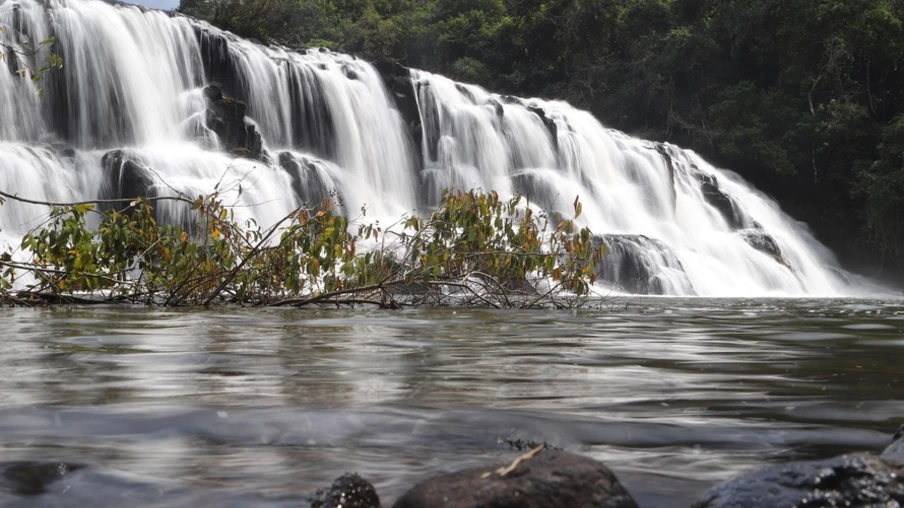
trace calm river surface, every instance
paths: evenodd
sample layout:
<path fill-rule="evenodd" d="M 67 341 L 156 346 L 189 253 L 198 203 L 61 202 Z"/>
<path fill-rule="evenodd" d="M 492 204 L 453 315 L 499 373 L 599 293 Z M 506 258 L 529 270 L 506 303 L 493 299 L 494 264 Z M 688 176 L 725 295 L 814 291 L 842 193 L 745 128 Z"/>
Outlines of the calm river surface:
<path fill-rule="evenodd" d="M 500 442 L 510 438 L 544 441 L 607 462 L 643 506 L 682 506 L 706 488 L 744 470 L 778 461 L 884 448 L 904 416 L 904 302 L 898 300 L 766 300 L 626 299 L 596 311 L 414 310 L 410 311 L 217 309 L 209 311 L 166 311 L 136 307 L 5 309 L 0 312 L 0 466 L 13 461 L 62 461 L 82 467 L 38 496 L 21 496 L 10 479 L 0 479 L 0 505 L 12 506 L 298 506 L 306 493 L 328 485 L 345 471 L 357 471 L 374 484 L 386 505 L 424 477 L 490 461 L 507 461 L 517 455 Z"/>

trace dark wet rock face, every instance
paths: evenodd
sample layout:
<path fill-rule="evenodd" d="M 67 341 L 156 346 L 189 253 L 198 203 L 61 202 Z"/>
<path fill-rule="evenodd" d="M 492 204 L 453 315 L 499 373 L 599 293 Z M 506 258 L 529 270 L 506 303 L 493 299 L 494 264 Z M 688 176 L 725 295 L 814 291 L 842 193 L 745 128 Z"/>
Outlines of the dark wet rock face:
<path fill-rule="evenodd" d="M 264 160 L 266 156 L 262 148 L 262 139 L 255 126 L 245 119 L 246 106 L 243 102 L 224 96 L 222 88 L 216 85 L 210 85 L 204 89 L 204 94 L 208 101 L 206 124 L 221 140 L 226 150 L 235 155 L 260 160 Z"/>
<path fill-rule="evenodd" d="M 430 161 L 437 161 L 439 157 L 439 142 L 441 138 L 440 117 L 440 103 L 436 96 L 430 83 L 416 83 L 416 91 L 420 108 L 420 117 L 423 119 L 422 124 L 422 135 L 416 141 L 420 147 L 422 143 L 427 150 L 424 154 L 422 147 L 420 154 L 422 158 L 429 158 Z"/>
<path fill-rule="evenodd" d="M 291 176 L 293 189 L 301 202 L 310 206 L 316 205 L 325 199 L 334 199 L 337 205 L 342 201 L 340 195 L 334 195 L 337 191 L 330 181 L 325 178 L 322 169 L 318 167 L 322 162 L 305 157 L 297 157 L 289 152 L 281 152 L 278 157 L 278 161 L 281 167 Z"/>
<path fill-rule="evenodd" d="M 694 164 L 690 162 L 689 174 L 699 187 L 706 203 L 716 209 L 732 230 L 737 230 L 757 227 L 756 223 L 744 214 L 740 206 L 723 190 L 718 178 L 702 171 Z M 660 152 L 666 156 L 672 156 L 666 147 L 665 150 Z"/>
<path fill-rule="evenodd" d="M 719 212 L 731 228 L 735 230 L 745 228 L 746 222 L 739 208 L 731 198 L 721 190 L 718 180 L 709 175 L 698 173 L 701 183 L 701 189 L 704 199 Z"/>
<path fill-rule="evenodd" d="M 227 38 L 219 33 L 213 32 L 198 25 L 193 26 L 198 43 L 207 82 L 214 82 L 223 83 L 231 87 L 236 82 L 229 52 L 229 44 Z"/>
<path fill-rule="evenodd" d="M 330 488 L 318 490 L 311 504 L 311 508 L 380 508 L 381 504 L 378 496 L 373 486 L 357 474 L 345 474 L 334 482 Z"/>
<path fill-rule="evenodd" d="M 322 157 L 331 159 L 336 157 L 336 127 L 327 96 L 321 81 L 313 69 L 304 67 L 287 67 L 289 94 L 291 101 L 289 107 L 292 112 L 290 119 L 292 128 L 292 137 L 291 142 L 294 146 Z M 355 73 L 346 65 L 346 69 L 357 77 Z"/>
<path fill-rule="evenodd" d="M 846 506 L 869 507 L 892 507 L 904 502 L 904 466 L 890 463 L 868 453 L 842 456 L 820 461 L 798 462 L 767 467 L 739 477 L 708 491 L 693 504 L 695 508 L 824 507 Z"/>
<path fill-rule="evenodd" d="M 660 143 L 655 143 L 653 146 L 662 158 L 668 170 L 673 205 L 676 201 L 675 176 L 675 166 L 672 153 L 675 149 L 673 146 Z"/>
<path fill-rule="evenodd" d="M 507 474 L 500 474 L 500 469 L 508 468 L 511 464 L 499 464 L 493 467 L 476 468 L 430 479 L 417 485 L 401 497 L 395 504 L 394 508 L 465 508 L 488 507 L 532 508 L 587 508 L 591 507 L 612 508 L 627 508 L 638 506 L 612 472 L 603 464 L 591 459 L 556 450 L 542 450 L 531 458 L 523 460 Z"/>
<path fill-rule="evenodd" d="M 558 149 L 558 126 L 555 121 L 547 115 L 546 111 L 539 107 L 535 106 L 528 106 L 528 110 L 536 115 L 546 127 L 549 133 L 551 141 L 556 149 Z"/>
<path fill-rule="evenodd" d="M 372 64 L 382 77 L 384 84 L 392 97 L 396 106 L 407 126 L 422 160 L 423 154 L 419 152 L 422 150 L 423 132 L 416 89 L 411 77 L 410 70 L 394 60 L 381 60 Z"/>
<path fill-rule="evenodd" d="M 775 240 L 769 235 L 759 230 L 744 230 L 739 232 L 750 245 L 756 249 L 777 258 L 781 258 L 782 254 L 781 250 Z"/>
<path fill-rule="evenodd" d="M 738 232 L 751 247 L 770 256 L 780 264 L 786 267 L 790 267 L 781 250 L 774 238 L 763 231 L 758 229 L 746 229 Z"/>
<path fill-rule="evenodd" d="M 120 210 L 128 207 L 131 199 L 153 195 L 152 189 L 155 183 L 152 173 L 144 164 L 135 160 L 124 150 L 113 150 L 105 154 L 102 159 L 102 166 L 104 170 L 104 182 L 101 195 L 101 199 L 123 199 L 122 203 L 102 206 L 101 209 L 115 208 Z"/>
<path fill-rule="evenodd" d="M 595 268 L 596 275 L 601 279 L 614 284 L 624 291 L 636 294 L 662 295 L 671 293 L 665 272 L 678 279 L 686 291 L 694 292 L 680 261 L 667 245 L 660 241 L 641 235 L 613 235 L 595 235 L 593 239 L 594 246 L 605 245 L 607 250 L 606 256 Z"/>
<path fill-rule="evenodd" d="M 8 69 L 11 74 L 16 75 L 20 67 L 17 54 L 11 47 L 5 49 L 5 57 L 7 64 Z"/>
<path fill-rule="evenodd" d="M 27 462 L 0 463 L 0 492 L 5 492 L 21 496 L 36 496 L 46 493 L 50 485 L 61 480 L 70 473 L 83 468 L 85 466 L 56 462 Z"/>
<path fill-rule="evenodd" d="M 904 425 L 902 425 L 893 438 L 893 442 L 889 447 L 885 449 L 881 456 L 885 461 L 904 465 Z"/>

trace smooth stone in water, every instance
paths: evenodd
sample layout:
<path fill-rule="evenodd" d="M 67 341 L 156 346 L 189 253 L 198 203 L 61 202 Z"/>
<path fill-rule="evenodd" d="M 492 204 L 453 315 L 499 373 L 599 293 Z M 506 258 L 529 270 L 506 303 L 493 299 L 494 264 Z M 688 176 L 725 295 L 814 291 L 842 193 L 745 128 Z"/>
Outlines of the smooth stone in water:
<path fill-rule="evenodd" d="M 394 508 L 461 508 L 492 507 L 527 508 L 588 508 L 592 507 L 609 508 L 636 508 L 636 503 L 612 472 L 603 464 L 594 460 L 562 451 L 546 449 L 541 451 L 532 458 L 524 459 L 513 469 L 503 476 L 498 471 L 510 464 L 498 464 L 494 466 L 471 469 L 429 479 L 413 487 L 394 504 Z"/>

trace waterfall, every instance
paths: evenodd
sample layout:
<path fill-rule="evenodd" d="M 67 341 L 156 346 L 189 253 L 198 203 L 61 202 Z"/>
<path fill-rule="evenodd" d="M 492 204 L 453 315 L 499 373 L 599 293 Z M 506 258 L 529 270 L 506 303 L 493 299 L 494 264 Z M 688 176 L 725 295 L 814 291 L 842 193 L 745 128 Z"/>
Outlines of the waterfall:
<path fill-rule="evenodd" d="M 853 292 L 832 256 L 805 228 L 781 212 L 777 205 L 731 172 L 715 168 L 690 151 L 638 139 L 607 128 L 589 114 L 563 102 L 502 96 L 439 76 L 386 62 L 375 64 L 325 50 L 270 47 L 250 42 L 185 16 L 93 0 L 0 0 L 0 40 L 6 63 L 0 70 L 0 188 L 23 197 L 56 202 L 182 193 L 192 196 L 218 189 L 239 218 L 253 219 L 265 228 L 302 203 L 314 203 L 326 195 L 338 199 L 343 213 L 395 220 L 405 213 L 424 212 L 437 204 L 443 189 L 480 189 L 522 195 L 547 213 L 569 215 L 576 196 L 583 202 L 582 226 L 589 226 L 609 253 L 597 272 L 614 289 L 635 293 L 718 296 L 837 295 Z M 42 207 L 9 202 L 0 209 L 0 240 L 13 244 L 47 214 Z M 15 71 L 22 66 L 41 67 L 44 56 L 36 43 L 53 36 L 64 65 L 36 82 Z M 157 212 L 164 221 L 186 222 L 185 209 L 160 205 Z"/>

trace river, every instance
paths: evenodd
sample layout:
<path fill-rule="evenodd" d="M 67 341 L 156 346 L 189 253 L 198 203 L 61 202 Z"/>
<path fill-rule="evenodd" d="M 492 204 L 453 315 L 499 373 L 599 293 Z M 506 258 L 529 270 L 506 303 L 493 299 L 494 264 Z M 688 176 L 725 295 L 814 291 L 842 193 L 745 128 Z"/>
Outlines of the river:
<path fill-rule="evenodd" d="M 904 350 L 904 300 L 735 300 L 628 298 L 606 301 L 599 309 L 576 311 L 499 311 L 460 309 L 388 311 L 321 309 L 302 310 L 225 308 L 177 311 L 132 307 L 68 307 L 5 310 L 0 319 L 4 344 L 0 354 L 0 443 L 3 465 L 17 460 L 66 462 L 75 469 L 40 495 L 19 495 L 8 478 L 0 479 L 0 501 L 5 506 L 297 506 L 306 493 L 328 485 L 345 471 L 357 471 L 373 483 L 387 506 L 412 484 L 431 475 L 515 456 L 505 439 L 539 440 L 602 460 L 614 470 L 643 507 L 684 506 L 701 491 L 742 471 L 774 462 L 883 448 L 904 418 L 901 355 Z"/>

